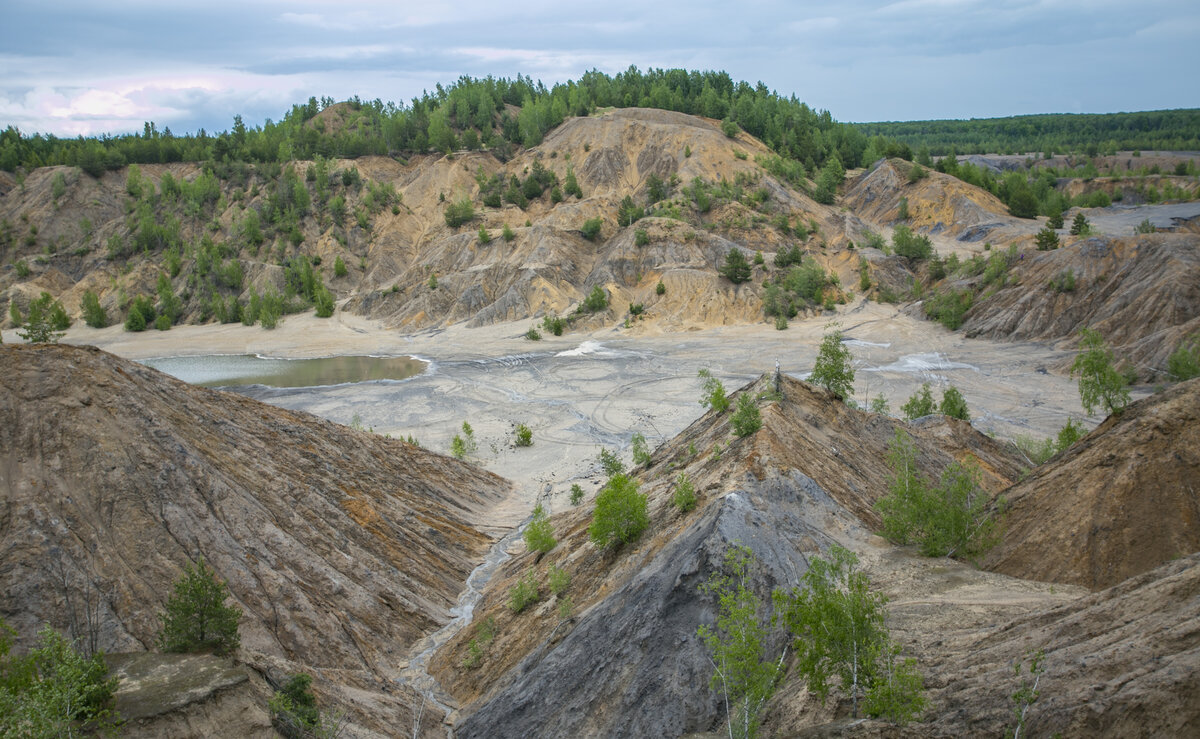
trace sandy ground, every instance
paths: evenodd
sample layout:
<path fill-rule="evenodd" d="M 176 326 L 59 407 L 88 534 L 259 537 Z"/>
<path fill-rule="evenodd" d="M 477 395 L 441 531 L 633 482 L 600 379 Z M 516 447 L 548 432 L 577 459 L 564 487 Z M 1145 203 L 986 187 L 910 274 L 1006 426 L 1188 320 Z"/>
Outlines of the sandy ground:
<path fill-rule="evenodd" d="M 708 367 L 731 391 L 779 364 L 784 372 L 802 378 L 811 370 L 828 318 L 795 319 L 785 332 L 764 324 L 668 334 L 619 327 L 532 342 L 523 338 L 528 322 L 471 329 L 460 326 L 408 335 L 384 329 L 364 318 L 340 313 L 325 321 L 308 315 L 287 317 L 273 332 L 237 324 L 176 327 L 168 332 L 127 333 L 119 326 L 99 330 L 73 326 L 63 341 L 92 344 L 129 359 L 213 353 L 252 353 L 283 357 L 310 357 L 343 354 L 414 355 L 431 361 L 425 374 L 403 381 L 286 390 L 256 387 L 241 391 L 278 406 L 306 411 L 348 425 L 357 414 L 364 426 L 394 436 L 414 436 L 424 447 L 445 452 L 464 420 L 473 426 L 478 446 L 471 459 L 518 483 L 520 494 L 498 514 L 500 525 L 525 517 L 536 499 L 552 508 L 566 506 L 571 484 L 579 483 L 590 496 L 602 479 L 594 460 L 602 446 L 622 450 L 627 461 L 632 434 L 642 432 L 652 447 L 680 432 L 703 412 L 696 374 Z M 976 428 L 1006 438 L 1022 433 L 1040 438 L 1056 432 L 1069 416 L 1084 418 L 1074 381 L 1047 370 L 1065 355 L 1043 345 L 970 339 L 900 313 L 894 306 L 858 301 L 837 315 L 855 360 L 855 400 L 864 406 L 878 394 L 888 398 L 893 415 L 922 382 L 931 382 L 937 399 L 948 384 L 956 385 L 966 396 Z M 520 449 L 512 444 L 517 422 L 532 427 L 534 446 Z M 18 341 L 15 332 L 5 332 L 4 341 Z"/>

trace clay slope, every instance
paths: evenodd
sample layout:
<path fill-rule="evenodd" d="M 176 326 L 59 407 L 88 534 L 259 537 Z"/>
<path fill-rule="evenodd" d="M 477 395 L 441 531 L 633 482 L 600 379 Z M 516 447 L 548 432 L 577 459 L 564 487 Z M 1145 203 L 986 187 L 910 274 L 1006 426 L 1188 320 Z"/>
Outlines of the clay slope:
<path fill-rule="evenodd" d="M 785 378 L 782 400 L 763 407 L 763 429 L 742 440 L 730 436 L 728 416 L 709 413 L 655 452 L 649 466 L 635 472 L 648 497 L 652 524 L 640 541 L 616 554 L 599 551 L 588 540 L 591 506 L 587 504 L 554 516 L 558 547 L 542 557 L 520 554 L 491 582 L 470 626 L 436 655 L 430 668 L 462 707 L 458 737 L 601 735 L 606 736 L 673 736 L 713 728 L 722 715 L 721 701 L 707 686 L 712 667 L 695 629 L 715 619 L 712 599 L 696 589 L 720 566 L 727 547 L 737 541 L 751 547 L 761 565 L 753 586 L 764 597 L 773 587 L 794 585 L 806 569 L 807 558 L 835 543 L 862 549 L 871 536 L 859 518 L 873 520 L 872 504 L 886 489 L 885 449 L 899 421 L 850 409 L 828 393 Z M 1018 473 L 1017 460 L 996 443 L 962 423 L 933 419 L 910 429 L 919 453 L 918 466 L 932 476 L 953 459 L 976 458 L 992 491 L 1008 484 Z M 544 582 L 551 565 L 569 571 L 575 616 L 562 623 Z M 507 607 L 507 590 L 527 570 L 536 574 L 544 600 L 516 616 Z M 683 515 L 668 503 L 679 473 L 690 476 L 701 502 L 695 510 Z M 475 667 L 464 666 L 475 629 L 488 618 L 495 619 L 496 635 Z M 742 391 L 758 393 L 768 387 L 764 380 Z"/>
<path fill-rule="evenodd" d="M 865 171 L 848 185 L 842 202 L 854 213 L 866 221 L 889 225 L 897 225 L 900 200 L 907 198 L 910 217 L 906 223 L 916 232 L 942 235 L 965 242 L 981 242 L 1006 243 L 1033 235 L 1039 226 L 1036 221 L 1016 218 L 1010 215 L 1006 206 L 991 193 L 949 175 L 926 168 L 927 176 L 915 183 L 909 182 L 908 177 L 913 164 L 899 159 L 883 160 Z"/>
<path fill-rule="evenodd" d="M 1053 582 L 1077 584 L 1096 590 L 1108 587 L 1173 559 L 1200 551 L 1200 414 L 1200 380 L 1187 381 L 1129 406 L 1120 416 L 1113 416 L 1067 452 L 1046 464 L 1006 492 L 1011 505 L 1004 542 L 989 554 L 987 568 L 1015 576 Z"/>
<path fill-rule="evenodd" d="M 201 556 L 211 563 L 245 613 L 240 627 L 244 655 L 262 665 L 317 672 L 317 684 L 352 686 L 359 699 L 372 694 L 378 715 L 354 714 L 379 730 L 407 709 L 403 694 L 386 695 L 395 663 L 408 645 L 446 621 L 465 579 L 490 542 L 479 529 L 490 506 L 507 494 L 507 482 L 473 467 L 404 444 L 234 395 L 188 386 L 155 371 L 90 348 L 49 345 L 0 346 L 0 485 L 5 501 L 0 526 L 0 586 L 5 594 L 2 616 L 28 640 L 44 620 L 65 631 L 81 631 L 87 596 L 92 593 L 98 646 L 111 652 L 151 649 L 158 629 L 157 616 L 184 564 Z"/>
<path fill-rule="evenodd" d="M 1081 328 L 1090 327 L 1100 332 L 1119 354 L 1134 358 L 1138 372 L 1145 378 L 1164 374 L 1168 357 L 1184 338 L 1200 331 L 1200 241 L 1188 234 L 1154 234 L 1123 238 L 1094 236 L 1049 252 L 1026 252 L 1012 270 L 1015 281 L 978 302 L 967 314 L 962 329 L 966 335 L 1019 340 L 1034 339 L 1075 343 Z M 1059 293 L 1050 283 L 1068 270 L 1075 274 L 1075 290 Z"/>

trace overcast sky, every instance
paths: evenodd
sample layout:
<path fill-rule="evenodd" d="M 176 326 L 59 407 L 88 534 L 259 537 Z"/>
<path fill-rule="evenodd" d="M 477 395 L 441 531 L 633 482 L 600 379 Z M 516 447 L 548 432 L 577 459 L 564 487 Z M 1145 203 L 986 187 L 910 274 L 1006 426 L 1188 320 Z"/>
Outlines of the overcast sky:
<path fill-rule="evenodd" d="M 1200 107 L 1200 3 L 1195 0 L 935 0 L 808 2 L 773 0 L 606 0 L 412 2 L 405 0 L 331 2 L 191 0 L 4 0 L 0 33 L 0 126 L 66 135 L 128 132 L 151 120 L 178 133 L 227 130 L 237 112 L 253 125 L 282 117 L 291 105 L 312 96 L 405 102 L 440 83 L 449 84 L 461 75 L 530 76 L 550 84 L 576 78 L 592 67 L 613 75 L 631 66 L 725 70 L 736 80 L 758 81 L 845 121 L 991 117 L 1046 112 L 1103 112 Z"/>

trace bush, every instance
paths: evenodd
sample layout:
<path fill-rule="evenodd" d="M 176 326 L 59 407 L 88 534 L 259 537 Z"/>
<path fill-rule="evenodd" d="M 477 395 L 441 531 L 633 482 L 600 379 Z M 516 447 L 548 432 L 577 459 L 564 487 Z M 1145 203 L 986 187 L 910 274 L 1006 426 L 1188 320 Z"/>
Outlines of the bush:
<path fill-rule="evenodd" d="M 272 725 L 285 739 L 306 739 L 310 737 L 335 737 L 340 731 L 342 716 L 338 715 L 331 720 L 327 717 L 323 717 L 316 705 L 316 701 L 311 689 L 312 676 L 302 673 L 290 675 L 282 690 L 275 692 L 268 704 L 270 710 Z"/>
<path fill-rule="evenodd" d="M 348 273 L 348 271 L 345 263 L 341 256 L 337 256 L 335 260 L 334 269 L 335 277 L 345 277 Z"/>
<path fill-rule="evenodd" d="M 936 409 L 930 388 L 929 383 L 923 383 L 921 389 L 909 399 L 901 408 L 906 420 L 911 421 L 934 413 Z"/>
<path fill-rule="evenodd" d="M 924 302 L 923 308 L 927 316 L 938 321 L 949 330 L 955 330 L 961 327 L 966 313 L 972 306 L 974 297 L 972 291 L 968 289 L 950 290 L 936 294 Z"/>
<path fill-rule="evenodd" d="M 566 319 L 552 314 L 543 317 L 543 328 L 550 333 L 556 336 L 561 336 L 566 326 Z"/>
<path fill-rule="evenodd" d="M 523 533 L 523 538 L 529 550 L 542 553 L 550 551 L 555 547 L 557 542 L 553 532 L 553 527 L 542 505 L 538 503 L 534 508 L 530 522 Z"/>
<path fill-rule="evenodd" d="M 526 424 L 518 424 L 515 431 L 515 445 L 519 447 L 527 447 L 532 446 L 532 430 Z"/>
<path fill-rule="evenodd" d="M 740 438 L 753 434 L 761 428 L 762 422 L 760 412 L 755 402 L 747 393 L 743 392 L 739 397 L 735 410 L 731 417 L 730 422 L 734 435 Z"/>
<path fill-rule="evenodd" d="M 594 240 L 600 234 L 603 223 L 602 218 L 596 217 L 585 220 L 581 228 L 581 232 L 584 237 L 589 240 Z"/>
<path fill-rule="evenodd" d="M 513 241 L 515 238 L 515 233 L 510 226 L 506 223 L 504 223 L 502 229 L 501 235 L 503 239 L 506 243 Z"/>
<path fill-rule="evenodd" d="M 156 330 L 163 331 L 169 330 L 172 326 L 171 319 L 165 315 L 159 315 L 155 320 L 154 326 Z"/>
<path fill-rule="evenodd" d="M 1055 230 L 1048 227 L 1041 230 L 1036 234 L 1035 239 L 1038 251 L 1045 251 L 1057 249 L 1059 246 L 1059 238 Z"/>
<path fill-rule="evenodd" d="M 548 585 L 551 592 L 556 596 L 566 591 L 569 586 L 571 581 L 571 577 L 569 573 L 556 565 L 551 567 L 548 573 Z"/>
<path fill-rule="evenodd" d="M 907 226 L 901 225 L 896 227 L 893 233 L 893 247 L 894 253 L 907 259 L 911 262 L 927 259 L 933 255 L 931 240 L 926 236 L 914 234 Z"/>
<path fill-rule="evenodd" d="M 491 242 L 492 238 L 489 232 L 485 226 L 481 226 L 478 232 L 478 240 L 480 244 L 485 245 Z"/>
<path fill-rule="evenodd" d="M 1200 376 L 1200 334 L 1196 334 L 1181 342 L 1168 358 L 1168 376 L 1175 381 L 1181 381 Z"/>
<path fill-rule="evenodd" d="M 569 499 L 572 506 L 580 505 L 584 496 L 584 492 L 582 488 L 578 483 L 573 483 L 570 489 L 570 497 Z"/>
<path fill-rule="evenodd" d="M 719 274 L 725 277 L 735 284 L 740 284 L 749 281 L 752 273 L 752 268 L 741 250 L 735 247 L 728 251 L 723 265 L 718 270 Z"/>
<path fill-rule="evenodd" d="M 474 219 L 475 214 L 472 202 L 467 197 L 446 206 L 444 213 L 444 218 L 447 225 L 452 228 L 456 228 Z"/>
<path fill-rule="evenodd" d="M 1074 271 L 1070 269 L 1064 269 L 1051 279 L 1049 286 L 1058 293 L 1073 292 L 1076 288 L 1076 277 Z"/>
<path fill-rule="evenodd" d="M 603 447 L 598 456 L 598 461 L 605 475 L 610 477 L 624 472 L 624 465 L 619 456 L 614 452 Z"/>
<path fill-rule="evenodd" d="M 940 412 L 944 415 L 961 420 L 970 421 L 970 416 L 965 399 L 957 388 L 950 386 L 944 391 L 943 398 L 940 408 Z"/>
<path fill-rule="evenodd" d="M 849 350 L 842 342 L 841 330 L 831 327 L 823 337 L 813 370 L 809 377 L 809 381 L 825 388 L 832 392 L 840 399 L 848 398 L 853 392 L 852 384 L 856 376 L 851 366 L 852 355 Z"/>
<path fill-rule="evenodd" d="M 666 291 L 665 284 L 660 280 L 656 285 L 655 291 L 658 296 L 664 295 Z"/>
<path fill-rule="evenodd" d="M 1156 233 L 1157 229 L 1148 218 L 1145 219 L 1136 226 L 1134 232 L 1136 234 L 1149 234 Z"/>
<path fill-rule="evenodd" d="M 711 409 L 719 414 L 728 410 L 730 403 L 723 384 L 706 369 L 701 369 L 698 374 L 702 381 L 702 396 L 700 404 Z"/>
<path fill-rule="evenodd" d="M 580 309 L 582 312 L 593 313 L 604 311 L 608 308 L 609 304 L 607 295 L 600 285 L 594 285 L 590 292 L 581 304 Z"/>
<path fill-rule="evenodd" d="M 697 499 L 693 484 L 685 473 L 681 473 L 677 479 L 671 500 L 672 504 L 681 511 L 685 513 L 696 507 Z"/>
<path fill-rule="evenodd" d="M 240 647 L 238 625 L 243 611 L 235 605 L 224 605 L 229 593 L 226 583 L 218 580 L 215 573 L 200 557 L 196 563 L 185 567 L 183 575 L 175 583 L 173 592 L 159 618 L 163 625 L 157 639 L 157 646 L 165 652 L 187 652 L 212 651 L 219 655 L 227 654 Z"/>
<path fill-rule="evenodd" d="M 1081 212 L 1076 214 L 1071 226 L 1070 231 L 1070 235 L 1087 235 L 1092 232 L 1090 225 L 1083 213 Z"/>
<path fill-rule="evenodd" d="M 519 614 L 529 606 L 539 600 L 540 593 L 533 571 L 529 569 L 509 590 L 509 608 L 515 614 Z"/>
<path fill-rule="evenodd" d="M 95 328 L 103 328 L 107 326 L 108 322 L 107 313 L 101 305 L 95 292 L 88 290 L 82 295 L 82 306 L 85 322 L 89 326 Z"/>
<path fill-rule="evenodd" d="M 786 330 L 788 327 L 788 323 L 787 318 L 783 315 L 777 315 L 775 318 L 775 330 Z"/>
<path fill-rule="evenodd" d="M 934 557 L 961 555 L 969 557 L 981 556 L 997 542 L 997 517 L 989 512 L 987 496 L 979 485 L 979 469 L 973 464 L 964 465 L 955 462 L 946 467 L 937 486 L 933 485 L 916 471 L 916 450 L 907 434 L 897 428 L 894 439 L 889 445 L 888 461 L 893 473 L 888 493 L 875 504 L 883 523 L 882 535 L 894 543 L 902 545 L 916 544 L 923 555 Z"/>
<path fill-rule="evenodd" d="M 721 131 L 729 138 L 735 138 L 739 132 L 740 128 L 737 123 L 733 121 L 731 117 L 726 117 L 721 124 Z"/>
<path fill-rule="evenodd" d="M 641 247 L 646 246 L 650 243 L 649 235 L 646 229 L 635 229 L 635 246 Z"/>
<path fill-rule="evenodd" d="M 649 465 L 651 458 L 651 454 L 649 450 L 645 436 L 640 432 L 636 432 L 632 438 L 632 455 L 634 464 L 641 465 Z"/>
<path fill-rule="evenodd" d="M 639 493 L 637 483 L 622 473 L 614 474 L 597 495 L 592 524 L 589 528 L 589 537 L 594 544 L 603 548 L 614 547 L 636 541 L 649 524 L 646 495 Z"/>
<path fill-rule="evenodd" d="M 1070 370 L 1071 378 L 1079 373 L 1079 391 L 1082 403 L 1088 414 L 1092 415 L 1097 406 L 1101 406 L 1110 414 L 1120 414 L 1129 402 L 1129 395 L 1126 378 L 1114 368 L 1112 351 L 1097 331 L 1086 328 L 1081 331 L 1080 350 Z"/>

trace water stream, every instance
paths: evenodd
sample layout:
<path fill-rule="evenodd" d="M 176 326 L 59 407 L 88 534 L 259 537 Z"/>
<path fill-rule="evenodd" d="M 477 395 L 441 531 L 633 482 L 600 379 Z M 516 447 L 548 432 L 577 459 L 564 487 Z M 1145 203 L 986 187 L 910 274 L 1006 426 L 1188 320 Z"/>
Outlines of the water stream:
<path fill-rule="evenodd" d="M 425 637 L 414 645 L 407 666 L 403 668 L 397 682 L 417 690 L 423 697 L 423 701 L 444 712 L 446 719 L 447 739 L 454 739 L 454 730 L 449 720 L 450 716 L 457 707 L 452 697 L 443 690 L 435 677 L 428 672 L 428 662 L 432 655 L 471 622 L 474 608 L 481 598 L 483 590 L 500 565 L 510 558 L 508 547 L 521 536 L 528 521 L 526 521 L 495 542 L 486 554 L 483 562 L 471 572 L 456 605 L 450 611 L 452 618 L 439 630 Z M 424 704 L 419 708 L 412 735 L 417 737 L 424 710 Z"/>

